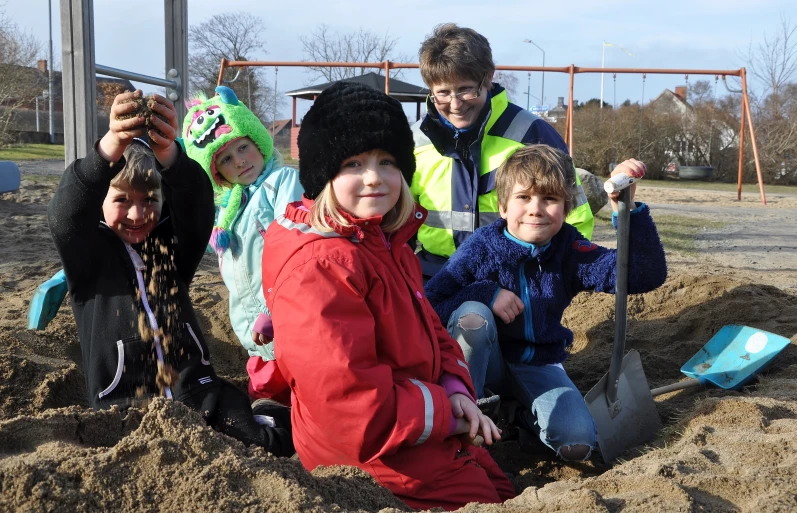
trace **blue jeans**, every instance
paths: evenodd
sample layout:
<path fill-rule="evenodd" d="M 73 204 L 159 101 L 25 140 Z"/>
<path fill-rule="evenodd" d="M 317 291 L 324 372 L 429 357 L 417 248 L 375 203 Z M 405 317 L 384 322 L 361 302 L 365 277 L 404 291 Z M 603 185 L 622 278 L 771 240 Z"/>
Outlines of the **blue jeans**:
<path fill-rule="evenodd" d="M 452 337 L 460 344 L 466 360 L 470 367 L 470 373 L 478 398 L 483 397 L 485 387 L 494 393 L 515 398 L 527 409 L 525 422 L 539 437 L 542 442 L 564 459 L 587 459 L 597 443 L 597 429 L 580 392 L 568 377 L 561 364 L 545 365 L 534 365 L 504 362 L 498 341 L 495 318 L 488 306 L 477 302 L 464 302 L 449 318 L 447 328 Z M 575 446 L 582 446 L 582 450 L 570 451 Z"/>

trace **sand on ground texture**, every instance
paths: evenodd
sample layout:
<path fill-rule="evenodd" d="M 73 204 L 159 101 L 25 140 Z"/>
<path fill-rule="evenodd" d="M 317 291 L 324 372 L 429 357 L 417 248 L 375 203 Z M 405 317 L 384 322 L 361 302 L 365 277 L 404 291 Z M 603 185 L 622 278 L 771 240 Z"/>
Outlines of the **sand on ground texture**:
<path fill-rule="evenodd" d="M 698 234 L 698 255 L 669 253 L 670 276 L 663 288 L 629 299 L 627 347 L 639 350 L 651 388 L 682 380 L 679 368 L 724 325 L 742 323 L 787 337 L 792 341 L 758 381 L 738 392 L 698 387 L 655 398 L 664 428 L 650 444 L 627 451 L 614 467 L 605 466 L 597 454 L 587 463 L 565 465 L 541 448 L 522 451 L 508 426 L 507 439 L 491 449 L 496 459 L 512 479 L 520 495 L 502 505 L 469 505 L 462 511 L 652 511 L 797 511 L 797 252 L 784 231 L 797 220 L 797 197 L 770 195 L 768 208 L 749 195 L 740 203 L 729 193 L 639 188 L 638 198 L 652 205 L 653 215 L 676 214 L 724 222 Z M 58 178 L 25 175 L 19 192 L 0 195 L 0 295 L 0 511 L 401 511 L 407 509 L 361 470 L 344 467 L 321 468 L 307 473 L 296 459 L 277 459 L 213 431 L 185 406 L 160 399 L 141 409 L 96 411 L 87 410 L 76 329 L 67 300 L 52 323 L 42 332 L 25 330 L 28 304 L 36 286 L 61 268 L 46 224 L 46 206 Z M 574 350 L 565 368 L 584 393 L 607 372 L 614 329 L 614 296 L 582 293 L 566 312 L 565 322 L 576 334 Z M 218 373 L 245 387 L 245 354 L 235 341 L 227 316 L 226 292 L 212 257 L 205 258 L 191 291 Z M 603 225 L 595 231 L 597 242 L 613 245 L 613 231 Z"/>

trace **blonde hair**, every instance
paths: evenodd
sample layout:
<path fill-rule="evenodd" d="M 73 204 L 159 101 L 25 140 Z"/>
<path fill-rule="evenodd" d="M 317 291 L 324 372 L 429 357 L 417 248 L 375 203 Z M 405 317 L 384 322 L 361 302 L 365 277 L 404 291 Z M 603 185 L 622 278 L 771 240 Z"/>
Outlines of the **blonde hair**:
<path fill-rule="evenodd" d="M 565 201 L 565 216 L 575 207 L 578 194 L 575 171 L 572 160 L 567 154 L 555 148 L 541 144 L 535 144 L 522 147 L 515 151 L 498 169 L 496 175 L 496 188 L 499 204 L 502 208 L 506 207 L 516 184 L 520 184 L 527 189 L 543 194 L 550 194 L 562 197 Z"/>
<path fill-rule="evenodd" d="M 157 169 L 158 162 L 151 150 L 142 144 L 132 143 L 124 151 L 125 164 L 122 169 L 111 181 L 110 186 L 118 188 L 119 185 L 127 185 L 135 190 L 148 191 L 155 191 L 161 189 L 161 176 Z"/>
<path fill-rule="evenodd" d="M 340 205 L 333 191 L 332 181 L 329 181 L 316 198 L 311 210 L 310 223 L 316 229 L 327 232 L 335 231 L 332 224 L 344 227 L 349 227 L 353 225 L 342 215 Z M 406 223 L 415 211 L 415 203 L 408 185 L 402 175 L 399 197 L 395 206 L 383 216 L 381 227 L 384 232 L 389 233 L 396 231 Z"/>

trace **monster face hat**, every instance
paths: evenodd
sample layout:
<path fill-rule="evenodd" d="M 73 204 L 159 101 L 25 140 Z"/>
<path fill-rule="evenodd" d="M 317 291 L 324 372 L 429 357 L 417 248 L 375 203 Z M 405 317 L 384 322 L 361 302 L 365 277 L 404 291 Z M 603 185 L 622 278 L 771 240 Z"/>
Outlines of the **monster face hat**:
<path fill-rule="evenodd" d="M 223 208 L 219 215 L 218 224 L 213 228 L 210 243 L 216 253 L 220 255 L 229 247 L 230 239 L 227 232 L 240 206 L 244 186 L 227 182 L 218 172 L 215 165 L 215 156 L 235 140 L 244 137 L 249 137 L 259 149 L 265 162 L 269 162 L 273 152 L 273 141 L 266 128 L 256 116 L 241 102 L 230 88 L 219 85 L 216 89 L 217 96 L 208 99 L 202 95 L 186 102 L 186 106 L 189 110 L 184 121 L 184 144 L 187 155 L 201 165 L 211 181 L 215 195 L 215 204 Z"/>

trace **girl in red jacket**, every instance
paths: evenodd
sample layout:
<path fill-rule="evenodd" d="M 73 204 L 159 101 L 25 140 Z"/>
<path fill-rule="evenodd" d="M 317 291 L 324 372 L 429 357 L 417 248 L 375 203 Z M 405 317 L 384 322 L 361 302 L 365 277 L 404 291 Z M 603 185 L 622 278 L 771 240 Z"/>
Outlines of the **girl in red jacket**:
<path fill-rule="evenodd" d="M 485 449 L 470 444 L 478 432 L 488 445 L 500 437 L 498 428 L 476 407 L 472 382 L 460 347 L 448 334 L 424 295 L 420 264 L 408 242 L 426 218 L 426 211 L 414 203 L 408 186 L 415 168 L 413 136 L 399 101 L 366 86 L 340 82 L 321 93 L 303 120 L 299 137 L 300 181 L 306 192 L 302 202 L 290 204 L 284 216 L 277 219 L 266 232 L 263 265 L 263 287 L 273 320 L 277 364 L 293 391 L 293 442 L 304 466 L 311 470 L 320 465 L 350 465 L 362 468 L 411 507 L 456 509 L 470 502 L 501 502 L 515 495 L 513 487 Z"/>

